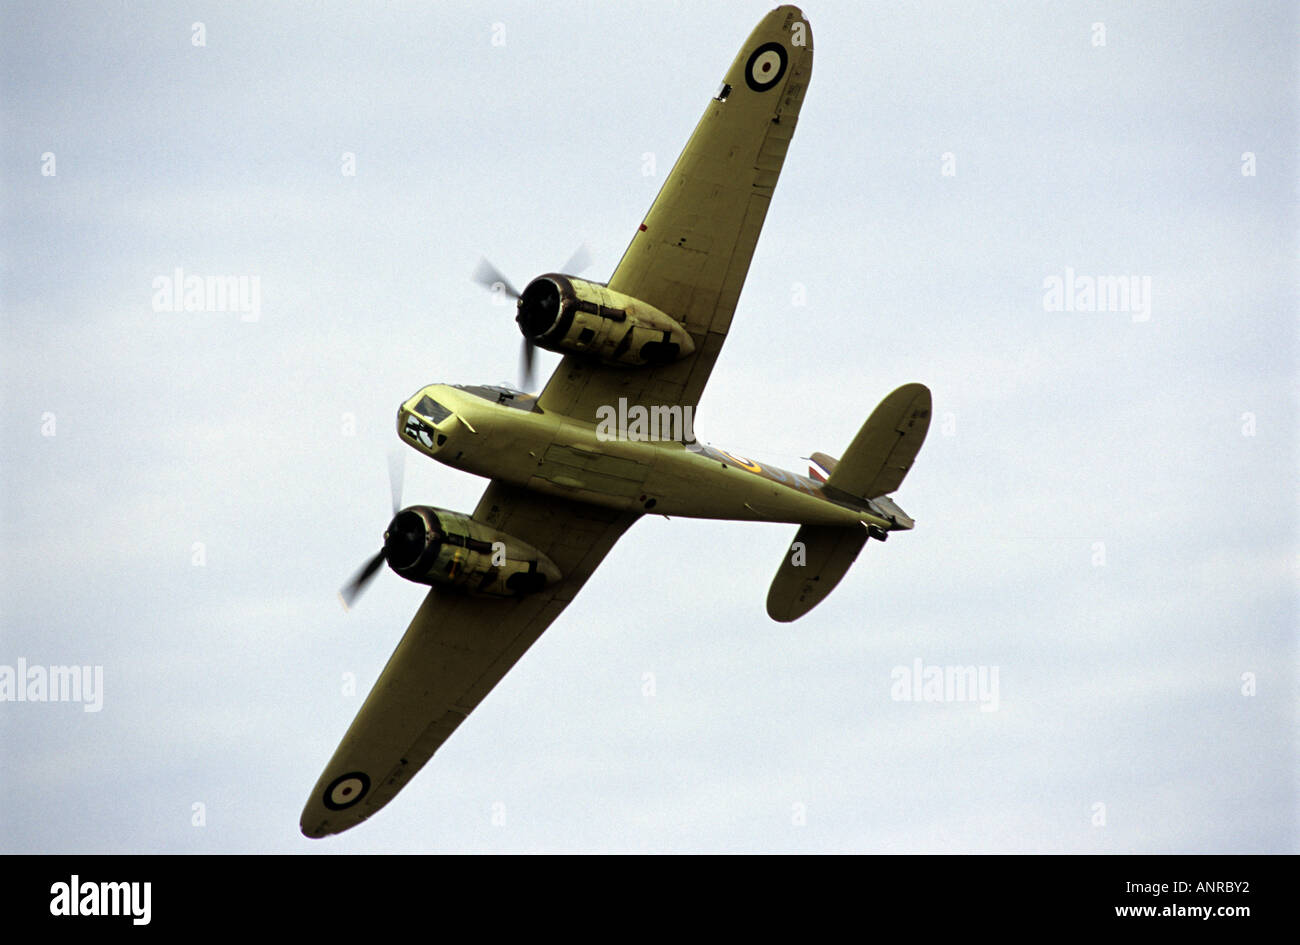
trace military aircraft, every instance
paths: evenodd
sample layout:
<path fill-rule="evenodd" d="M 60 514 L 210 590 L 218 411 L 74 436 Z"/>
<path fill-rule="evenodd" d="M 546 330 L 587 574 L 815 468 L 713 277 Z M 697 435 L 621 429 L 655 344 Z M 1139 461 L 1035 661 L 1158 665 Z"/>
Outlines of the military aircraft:
<path fill-rule="evenodd" d="M 417 391 L 398 410 L 397 431 L 404 442 L 429 458 L 491 480 L 472 515 L 426 506 L 400 507 L 400 487 L 394 482 L 394 513 L 381 549 L 341 592 L 349 603 L 383 566 L 431 589 L 316 785 L 301 816 L 301 832 L 314 839 L 343 831 L 373 815 L 398 793 L 568 605 L 622 534 L 643 514 L 797 524 L 798 532 L 770 587 L 766 610 L 775 621 L 791 621 L 808 612 L 835 587 L 869 538 L 882 540 L 915 523 L 889 498 L 906 476 L 928 430 L 932 402 L 925 386 L 910 383 L 890 393 L 873 412 L 840 460 L 815 452 L 809 477 L 767 466 L 696 441 L 689 422 L 723 346 L 809 82 L 813 58 L 812 31 L 798 8 L 784 5 L 765 15 L 744 43 L 607 285 L 560 273 L 542 274 L 518 293 L 489 266 L 480 276 L 517 297 L 516 320 L 525 338 L 526 362 L 534 344 L 564 357 L 537 397 L 505 387 L 434 384 Z"/>

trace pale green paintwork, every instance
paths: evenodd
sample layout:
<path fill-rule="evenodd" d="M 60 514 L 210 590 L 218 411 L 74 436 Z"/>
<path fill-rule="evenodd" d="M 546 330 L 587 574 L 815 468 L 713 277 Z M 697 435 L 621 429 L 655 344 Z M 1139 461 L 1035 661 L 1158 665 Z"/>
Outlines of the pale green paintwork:
<path fill-rule="evenodd" d="M 348 829 L 385 807 L 562 612 L 639 514 L 800 523 L 808 562 L 792 575 L 779 572 L 767 605 L 774 619 L 789 620 L 805 612 L 835 584 L 865 540 L 862 521 L 892 531 L 912 524 L 884 495 L 854 496 L 833 480 L 825 484 L 696 444 L 603 440 L 598 434 L 599 413 L 623 402 L 645 409 L 695 408 L 725 341 L 810 80 L 813 57 L 811 29 L 798 8 L 783 5 L 764 14 L 723 74 L 722 93 L 710 102 L 610 279 L 607 288 L 665 313 L 689 332 L 694 352 L 666 364 L 613 368 L 578 350 L 566 355 L 537 398 L 513 396 L 513 407 L 446 384 L 427 387 L 402 406 L 398 419 L 398 435 L 434 460 L 490 479 L 470 518 L 547 555 L 563 578 L 536 592 L 502 599 L 473 595 L 435 580 L 386 666 L 317 782 L 299 820 L 304 836 L 321 837 Z M 872 469 L 866 488 L 901 480 L 924 432 L 895 421 L 892 407 L 859 435 L 862 456 L 841 473 L 845 486 L 857 482 L 854 465 Z M 404 434 L 411 409 L 426 394 L 451 412 L 426 425 L 427 445 Z M 883 448 L 871 449 L 879 432 Z"/>
<path fill-rule="evenodd" d="M 400 435 L 416 405 L 426 394 L 453 413 L 432 427 L 446 440 L 430 447 L 404 434 L 402 440 L 426 455 L 456 469 L 567 498 L 613 508 L 682 517 L 836 525 L 875 524 L 888 529 L 890 520 L 828 498 L 820 487 L 800 475 L 752 463 L 744 457 L 728 457 L 693 451 L 677 441 L 601 440 L 596 425 L 550 412 L 531 412 L 495 403 L 450 385 L 432 385 L 417 392 L 399 410 L 397 426 Z M 770 479 L 746 465 L 786 477 L 788 484 Z"/>

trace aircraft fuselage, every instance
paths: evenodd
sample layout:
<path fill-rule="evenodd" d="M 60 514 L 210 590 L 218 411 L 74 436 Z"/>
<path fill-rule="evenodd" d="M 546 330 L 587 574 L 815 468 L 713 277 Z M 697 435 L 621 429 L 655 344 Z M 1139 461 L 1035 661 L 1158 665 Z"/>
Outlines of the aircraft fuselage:
<path fill-rule="evenodd" d="M 539 409 L 534 398 L 501 388 L 467 388 L 440 384 L 424 387 L 400 406 L 397 421 L 398 433 L 407 444 L 448 466 L 545 493 L 612 508 L 686 517 L 834 525 L 871 524 L 887 530 L 897 525 L 865 500 L 839 493 L 808 477 L 758 463 L 696 442 L 642 438 L 635 430 L 612 436 L 599 425 Z"/>

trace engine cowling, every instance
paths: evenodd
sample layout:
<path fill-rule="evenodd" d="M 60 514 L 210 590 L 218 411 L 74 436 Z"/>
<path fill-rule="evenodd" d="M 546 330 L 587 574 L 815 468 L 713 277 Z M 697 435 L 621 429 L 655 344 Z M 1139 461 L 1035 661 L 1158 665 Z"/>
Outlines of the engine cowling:
<path fill-rule="evenodd" d="M 590 355 L 607 364 L 633 367 L 667 363 L 689 356 L 696 349 L 691 336 L 679 323 L 653 306 L 609 289 L 605 286 L 566 275 L 551 273 L 530 282 L 518 300 L 516 320 L 524 336 L 538 346 L 559 353 L 575 352 Z"/>
<path fill-rule="evenodd" d="M 453 511 L 425 506 L 413 506 L 401 510 L 393 519 L 384 535 L 384 554 L 389 567 L 402 577 L 417 583 L 459 586 L 471 593 L 507 597 L 534 593 L 560 580 L 563 575 L 550 559 L 529 544 Z"/>

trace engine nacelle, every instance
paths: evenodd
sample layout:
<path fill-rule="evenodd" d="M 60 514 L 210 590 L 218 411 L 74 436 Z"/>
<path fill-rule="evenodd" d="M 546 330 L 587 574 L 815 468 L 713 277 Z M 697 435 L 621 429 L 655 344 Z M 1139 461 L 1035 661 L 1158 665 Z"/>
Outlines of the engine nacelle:
<path fill-rule="evenodd" d="M 531 281 L 518 300 L 516 320 L 524 336 L 538 346 L 560 353 L 574 352 L 590 355 L 607 364 L 633 367 L 671 362 L 688 356 L 696 350 L 692 337 L 679 323 L 653 306 L 594 283 L 561 274 L 548 274 Z"/>
<path fill-rule="evenodd" d="M 404 578 L 418 583 L 456 585 L 471 593 L 498 596 L 518 596 L 537 592 L 561 579 L 562 574 L 550 559 L 532 546 L 462 514 L 434 507 L 412 506 L 402 510 L 392 519 L 384 538 L 385 558 L 391 569 Z"/>

